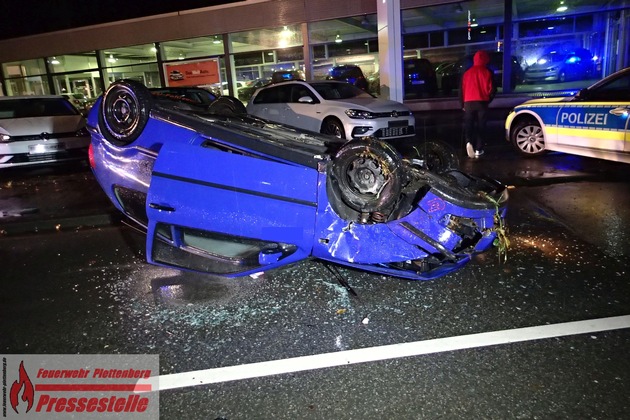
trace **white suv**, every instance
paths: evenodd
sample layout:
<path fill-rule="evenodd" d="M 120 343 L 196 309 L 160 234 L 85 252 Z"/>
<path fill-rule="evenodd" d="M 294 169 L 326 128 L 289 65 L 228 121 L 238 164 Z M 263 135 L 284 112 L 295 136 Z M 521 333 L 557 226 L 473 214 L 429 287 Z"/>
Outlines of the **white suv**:
<path fill-rule="evenodd" d="M 398 102 L 376 98 L 368 93 L 348 83 L 328 80 L 308 82 L 294 80 L 269 85 L 256 91 L 247 105 L 248 114 L 272 121 L 296 127 L 300 129 L 328 134 L 344 139 L 348 139 L 372 136 L 385 140 L 415 136 L 415 119 L 409 108 Z"/>

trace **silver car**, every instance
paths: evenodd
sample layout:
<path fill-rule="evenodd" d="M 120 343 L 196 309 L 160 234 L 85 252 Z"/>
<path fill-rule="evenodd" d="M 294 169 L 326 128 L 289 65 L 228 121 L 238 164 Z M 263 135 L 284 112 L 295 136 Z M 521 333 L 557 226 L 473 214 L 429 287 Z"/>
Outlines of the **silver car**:
<path fill-rule="evenodd" d="M 409 108 L 398 102 L 377 98 L 346 82 L 332 81 L 319 81 L 307 82 L 295 80 L 269 85 L 258 90 L 249 101 L 247 108 L 249 114 L 272 121 L 296 127 L 300 129 L 328 134 L 344 139 L 348 139 L 372 136 L 385 140 L 415 136 L 415 119 Z"/>
<path fill-rule="evenodd" d="M 86 159 L 90 139 L 89 134 L 85 127 L 85 119 L 73 105 L 64 96 L 26 96 L 22 97 L 0 97 L 0 168 L 55 162 L 73 159 Z"/>

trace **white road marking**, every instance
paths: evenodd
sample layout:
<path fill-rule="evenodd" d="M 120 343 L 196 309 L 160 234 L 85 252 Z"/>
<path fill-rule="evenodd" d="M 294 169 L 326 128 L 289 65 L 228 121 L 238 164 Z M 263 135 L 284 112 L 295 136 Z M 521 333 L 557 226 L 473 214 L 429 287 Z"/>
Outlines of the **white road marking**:
<path fill-rule="evenodd" d="M 193 371 L 159 376 L 159 390 L 173 389 L 239 380 L 347 365 L 423 355 L 435 353 L 490 346 L 558 337 L 630 328 L 630 315 L 539 326 L 482 333 L 374 347 L 305 356 L 286 359 Z"/>

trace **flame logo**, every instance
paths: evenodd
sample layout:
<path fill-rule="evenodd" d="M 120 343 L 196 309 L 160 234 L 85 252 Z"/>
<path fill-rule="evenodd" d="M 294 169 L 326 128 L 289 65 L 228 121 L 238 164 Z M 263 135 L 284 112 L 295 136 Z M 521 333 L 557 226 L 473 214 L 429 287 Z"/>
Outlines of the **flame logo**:
<path fill-rule="evenodd" d="M 23 389 L 21 399 L 23 402 L 27 402 L 27 406 L 26 413 L 32 408 L 34 400 L 34 387 L 24 367 L 23 361 L 21 361 L 19 369 L 19 379 L 12 384 L 10 391 L 10 400 L 11 406 L 15 412 L 19 414 L 17 409 L 19 392 Z"/>

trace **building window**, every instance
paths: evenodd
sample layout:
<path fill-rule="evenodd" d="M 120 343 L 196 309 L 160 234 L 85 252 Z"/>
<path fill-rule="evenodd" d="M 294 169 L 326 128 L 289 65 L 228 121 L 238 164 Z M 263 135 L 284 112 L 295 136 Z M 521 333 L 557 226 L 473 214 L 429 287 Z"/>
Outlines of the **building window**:
<path fill-rule="evenodd" d="M 255 88 L 270 82 L 272 75 L 275 71 L 290 70 L 304 71 L 303 43 L 300 25 L 289 25 L 281 27 L 233 33 L 229 35 L 230 48 L 232 52 L 231 58 L 234 65 L 234 76 L 237 96 L 244 102 L 250 98 Z"/>
<path fill-rule="evenodd" d="M 101 63 L 103 67 L 103 72 L 105 79 L 105 88 L 115 81 L 123 78 L 136 80 L 144 84 L 149 87 L 161 87 L 157 62 L 157 50 L 154 44 L 142 44 L 99 51 Z"/>
<path fill-rule="evenodd" d="M 5 80 L 7 94 L 11 96 L 26 95 L 36 95 L 49 94 L 50 90 L 46 76 L 46 65 L 44 59 L 33 59 L 6 63 L 2 64 L 2 69 Z"/>
<path fill-rule="evenodd" d="M 423 93 L 422 97 L 457 96 L 461 75 L 471 65 L 474 52 L 486 49 L 491 55 L 490 67 L 494 74 L 499 91 L 531 93 L 538 92 L 572 93 L 627 65 L 630 60 L 627 43 L 621 39 L 628 39 L 627 18 L 623 21 L 622 2 L 613 1 L 602 7 L 598 0 L 586 0 L 579 3 L 565 2 L 566 9 L 559 9 L 556 4 L 514 0 L 511 28 L 504 28 L 504 0 L 473 0 L 459 3 L 408 9 L 401 11 L 405 60 L 428 59 L 435 71 L 435 75 L 424 75 L 410 67 L 403 79 L 413 77 L 424 82 L 432 77 L 436 77 L 438 89 Z M 510 43 L 511 57 L 503 56 L 506 41 Z M 416 98 L 406 90 L 405 99 Z M 509 69 L 504 68 L 505 63 L 511 64 Z M 621 47 L 621 56 L 615 50 Z"/>
<path fill-rule="evenodd" d="M 378 95 L 380 90 L 379 73 L 378 40 L 376 21 L 377 21 L 377 14 L 370 14 L 310 23 L 308 28 L 313 60 L 313 79 L 335 78 L 339 76 L 351 82 L 361 79 L 361 87 L 370 92 Z M 359 78 L 353 77 L 344 77 L 349 72 L 356 72 L 358 67 L 363 75 Z"/>
<path fill-rule="evenodd" d="M 189 39 L 162 42 L 160 43 L 162 59 L 166 61 L 175 60 L 187 60 L 195 58 L 200 58 L 212 56 L 220 56 L 224 55 L 224 49 L 222 36 L 218 35 L 209 36 Z"/>

